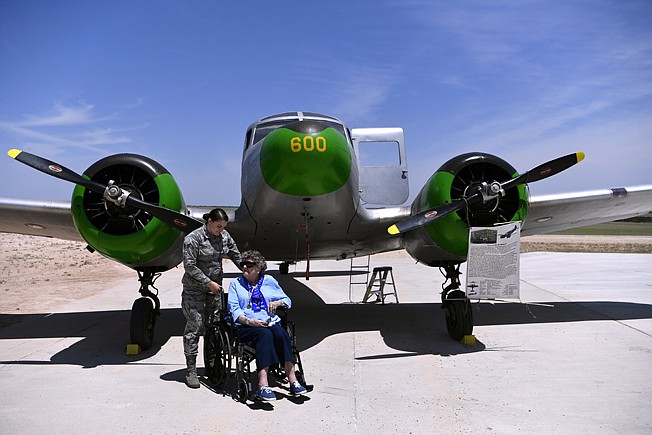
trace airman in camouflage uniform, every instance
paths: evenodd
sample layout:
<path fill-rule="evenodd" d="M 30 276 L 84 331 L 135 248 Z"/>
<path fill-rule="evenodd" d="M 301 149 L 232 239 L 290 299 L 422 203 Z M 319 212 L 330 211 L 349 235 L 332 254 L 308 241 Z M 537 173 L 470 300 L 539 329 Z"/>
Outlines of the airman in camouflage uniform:
<path fill-rule="evenodd" d="M 186 320 L 186 324 L 183 337 L 183 343 L 188 371 L 186 377 L 186 383 L 191 388 L 199 388 L 200 385 L 196 370 L 199 337 L 204 334 L 206 324 L 217 311 L 222 308 L 222 281 L 223 277 L 222 258 L 228 256 L 240 268 L 240 253 L 234 240 L 228 232 L 224 230 L 228 221 L 228 217 L 222 209 L 215 209 L 204 215 L 205 225 L 192 232 L 185 237 L 183 245 L 183 261 L 185 272 L 182 278 L 183 289 L 182 296 L 182 310 Z"/>

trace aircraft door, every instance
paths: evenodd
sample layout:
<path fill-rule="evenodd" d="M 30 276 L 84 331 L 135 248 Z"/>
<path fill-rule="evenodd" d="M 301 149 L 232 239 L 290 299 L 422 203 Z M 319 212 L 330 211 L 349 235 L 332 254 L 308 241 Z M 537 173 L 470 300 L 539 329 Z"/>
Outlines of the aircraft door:
<path fill-rule="evenodd" d="M 403 128 L 361 128 L 351 130 L 351 134 L 355 153 L 359 169 L 360 197 L 366 204 L 390 205 L 399 205 L 407 201 L 409 194 L 408 176 Z"/>

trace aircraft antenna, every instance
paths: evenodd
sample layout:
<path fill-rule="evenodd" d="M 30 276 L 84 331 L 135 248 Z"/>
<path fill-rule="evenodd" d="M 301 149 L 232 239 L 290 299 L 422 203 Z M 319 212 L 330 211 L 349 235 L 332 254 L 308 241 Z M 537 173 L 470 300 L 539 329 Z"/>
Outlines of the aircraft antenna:
<path fill-rule="evenodd" d="M 309 221 L 313 218 L 305 207 L 303 213 L 305 221 L 305 226 L 304 224 L 305 230 L 306 252 L 306 280 L 309 280 L 310 256 L 310 248 L 309 225 Z"/>

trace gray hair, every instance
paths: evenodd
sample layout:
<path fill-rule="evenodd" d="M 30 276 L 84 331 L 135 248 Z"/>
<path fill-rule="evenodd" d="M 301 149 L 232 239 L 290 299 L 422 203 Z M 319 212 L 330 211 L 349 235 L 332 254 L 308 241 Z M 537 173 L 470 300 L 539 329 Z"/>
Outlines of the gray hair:
<path fill-rule="evenodd" d="M 241 254 L 241 261 L 251 260 L 253 262 L 259 267 L 260 273 L 264 273 L 267 268 L 267 264 L 264 258 L 261 253 L 255 250 L 247 250 Z"/>

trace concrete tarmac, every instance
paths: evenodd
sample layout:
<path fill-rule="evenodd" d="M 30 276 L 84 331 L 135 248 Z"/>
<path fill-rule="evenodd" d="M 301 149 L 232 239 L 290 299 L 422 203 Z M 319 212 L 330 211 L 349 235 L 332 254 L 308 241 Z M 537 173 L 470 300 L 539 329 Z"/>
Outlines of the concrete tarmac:
<path fill-rule="evenodd" d="M 60 308 L 57 312 L 31 315 L 3 314 L 0 331 L 0 434 L 202 434 L 225 433 L 272 434 L 388 434 L 393 433 L 434 434 L 579 434 L 652 434 L 652 255 L 641 254 L 528 253 L 521 256 L 521 301 L 553 304 L 553 308 L 512 303 L 474 304 L 476 345 L 466 346 L 449 338 L 438 298 L 443 280 L 438 270 L 415 264 L 411 258 L 383 255 L 371 257 L 371 266 L 392 266 L 400 304 L 389 295 L 386 304 L 361 304 L 365 285 L 349 285 L 349 261 L 312 261 L 309 281 L 303 275 L 304 262 L 282 277 L 269 266 L 295 304 L 289 315 L 296 322 L 298 342 L 307 380 L 315 389 L 303 399 L 289 396 L 286 385 L 272 383 L 279 399 L 275 402 L 242 404 L 234 400 L 236 385 L 230 381 L 224 391 L 217 391 L 204 379 L 200 390 L 191 390 L 184 385 L 185 365 L 181 335 L 185 323 L 180 308 L 181 268 L 164 273 L 156 283 L 162 303 L 154 347 L 134 357 L 124 354 L 129 338 L 130 306 L 138 295 L 136 278 Z M 365 278 L 354 274 L 354 282 Z"/>

